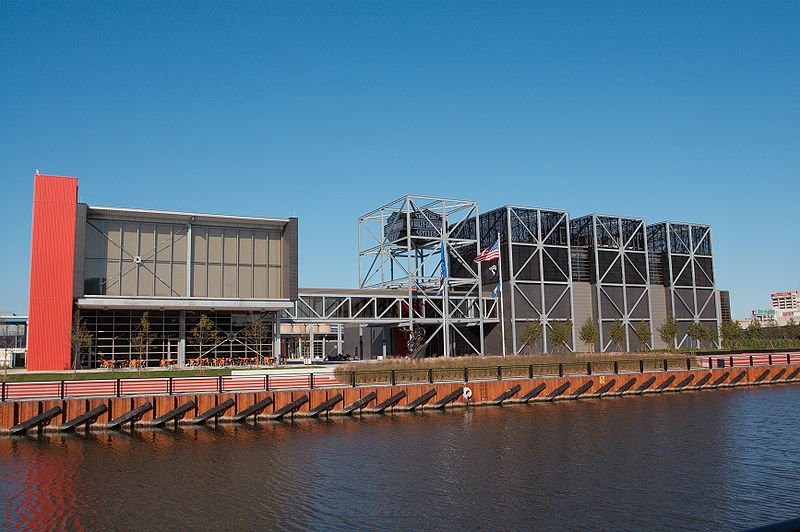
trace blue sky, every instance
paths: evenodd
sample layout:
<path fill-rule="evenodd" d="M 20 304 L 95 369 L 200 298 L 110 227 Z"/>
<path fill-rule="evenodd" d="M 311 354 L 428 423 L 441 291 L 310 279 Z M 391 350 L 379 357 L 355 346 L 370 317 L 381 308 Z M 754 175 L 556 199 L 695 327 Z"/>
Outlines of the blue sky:
<path fill-rule="evenodd" d="M 307 287 L 352 287 L 357 285 L 357 217 L 406 193 L 478 200 L 482 211 L 507 203 L 565 209 L 575 216 L 595 212 L 712 224 L 718 287 L 730 290 L 735 317 L 769 304 L 769 293 L 800 287 L 800 6 L 795 2 L 37 2 L 2 0 L 0 7 L 0 174 L 5 219 L 0 237 L 0 310 L 26 311 L 33 171 L 79 177 L 80 200 L 90 204 L 264 216 L 300 218 L 300 285 Z"/>

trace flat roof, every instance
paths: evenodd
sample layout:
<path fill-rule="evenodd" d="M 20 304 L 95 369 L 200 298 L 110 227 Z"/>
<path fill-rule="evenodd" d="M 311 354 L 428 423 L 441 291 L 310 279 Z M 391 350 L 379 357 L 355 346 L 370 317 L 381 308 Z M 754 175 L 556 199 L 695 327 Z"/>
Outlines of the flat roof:
<path fill-rule="evenodd" d="M 200 223 L 235 222 L 253 224 L 279 224 L 284 225 L 290 222 L 291 218 L 274 218 L 203 213 L 126 208 L 87 205 L 88 214 L 98 216 L 157 219 L 170 220 L 179 220 L 191 223 Z"/>

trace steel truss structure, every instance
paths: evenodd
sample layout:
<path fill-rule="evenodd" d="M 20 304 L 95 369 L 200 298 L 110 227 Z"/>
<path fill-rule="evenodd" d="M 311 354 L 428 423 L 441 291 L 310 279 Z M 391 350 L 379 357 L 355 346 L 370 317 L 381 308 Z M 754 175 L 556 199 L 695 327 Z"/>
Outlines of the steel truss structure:
<path fill-rule="evenodd" d="M 705 225 L 664 221 L 647 227 L 648 245 L 652 253 L 659 254 L 664 265 L 664 285 L 668 287 L 668 312 L 678 321 L 678 334 L 672 347 L 679 348 L 688 346 L 692 341 L 688 333 L 690 324 L 697 323 L 712 330 L 717 339 L 719 338 L 719 313 L 713 267 L 712 240 L 711 228 Z M 715 339 L 712 344 L 719 345 Z M 700 342 L 694 347 L 700 347 Z"/>
<path fill-rule="evenodd" d="M 282 320 L 298 323 L 356 324 L 369 325 L 377 324 L 390 325 L 406 324 L 411 315 L 409 308 L 407 294 L 401 291 L 368 289 L 362 290 L 322 289 L 301 289 L 298 298 L 293 307 L 280 313 Z M 430 323 L 441 321 L 441 296 L 434 296 L 427 298 L 416 298 L 413 304 L 416 308 L 414 313 L 419 322 Z M 492 298 L 482 298 L 484 320 L 489 321 L 498 321 L 498 302 Z M 479 304 L 474 297 L 468 297 L 465 308 L 469 309 L 466 314 L 470 324 L 480 319 L 474 311 Z"/>
<path fill-rule="evenodd" d="M 508 205 L 480 215 L 481 248 L 488 247 L 500 234 L 503 272 L 504 319 L 509 322 L 512 352 L 517 354 L 528 348 L 539 349 L 544 352 L 562 349 L 575 350 L 575 328 L 571 325 L 573 313 L 572 267 L 570 257 L 570 230 L 568 213 L 563 211 Z M 538 323 L 541 328 L 541 338 L 535 346 L 529 345 L 521 338 L 522 332 L 530 323 Z M 553 326 L 569 327 L 567 342 L 561 342 L 553 339 Z M 497 278 L 483 279 L 487 282 L 497 284 Z"/>
<path fill-rule="evenodd" d="M 292 308 L 282 312 L 280 320 L 295 323 L 320 323 L 399 327 L 408 333 L 408 355 L 421 356 L 425 350 L 442 350 L 444 355 L 490 353 L 504 352 L 521 353 L 529 348 L 544 352 L 577 349 L 577 316 L 591 318 L 598 330 L 597 350 L 635 350 L 654 347 L 655 327 L 671 313 L 680 325 L 675 347 L 687 346 L 689 326 L 694 322 L 719 330 L 709 226 L 666 222 L 647 227 L 643 219 L 595 214 L 571 219 L 566 211 L 509 205 L 480 214 L 476 202 L 421 196 L 404 196 L 359 218 L 359 288 L 352 290 L 329 289 L 302 289 Z M 498 262 L 474 263 L 475 256 L 499 239 L 501 258 Z M 526 344 L 524 330 L 536 323 L 542 332 L 534 346 Z M 494 290 L 502 279 L 501 291 Z"/>
<path fill-rule="evenodd" d="M 477 202 L 436 197 L 405 195 L 360 217 L 358 235 L 359 259 L 359 286 L 363 289 L 390 289 L 405 293 L 403 299 L 408 310 L 394 318 L 411 333 L 417 327 L 426 327 L 427 339 L 419 348 L 426 348 L 433 338 L 440 335 L 445 357 L 454 354 L 484 354 L 484 324 L 488 318 L 481 288 L 481 266 L 471 261 L 480 251 L 477 226 L 478 206 Z"/>
<path fill-rule="evenodd" d="M 571 220 L 571 232 L 572 246 L 587 248 L 591 262 L 591 282 L 594 286 L 594 299 L 593 304 L 599 332 L 599 346 L 601 351 L 623 348 L 627 351 L 652 346 L 652 330 L 649 271 L 646 226 L 643 219 L 592 214 Z M 624 345 L 614 345 L 612 331 L 617 321 L 624 326 Z M 645 322 L 650 338 L 640 338 L 635 331 Z"/>

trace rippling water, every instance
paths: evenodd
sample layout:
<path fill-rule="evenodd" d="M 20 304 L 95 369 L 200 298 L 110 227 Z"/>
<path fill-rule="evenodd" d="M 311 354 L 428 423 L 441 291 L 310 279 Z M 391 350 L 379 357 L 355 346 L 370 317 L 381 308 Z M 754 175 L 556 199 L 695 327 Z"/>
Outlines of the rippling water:
<path fill-rule="evenodd" d="M 413 529 L 417 530 L 472 529 L 533 530 L 590 529 L 662 530 L 740 530 L 800 516 L 800 385 L 646 396 L 385 416 L 370 416 L 207 428 L 0 439 L 0 498 L 4 528 L 184 529 Z"/>

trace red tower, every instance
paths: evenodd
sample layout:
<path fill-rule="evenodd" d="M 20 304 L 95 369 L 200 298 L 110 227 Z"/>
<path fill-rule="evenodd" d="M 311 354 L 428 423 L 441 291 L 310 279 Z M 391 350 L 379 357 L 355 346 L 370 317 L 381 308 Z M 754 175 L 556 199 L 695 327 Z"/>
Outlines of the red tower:
<path fill-rule="evenodd" d="M 29 322 L 26 366 L 28 370 L 57 370 L 70 368 L 70 334 L 72 317 L 77 197 L 77 178 L 35 174 L 34 185 L 29 303 Z"/>

